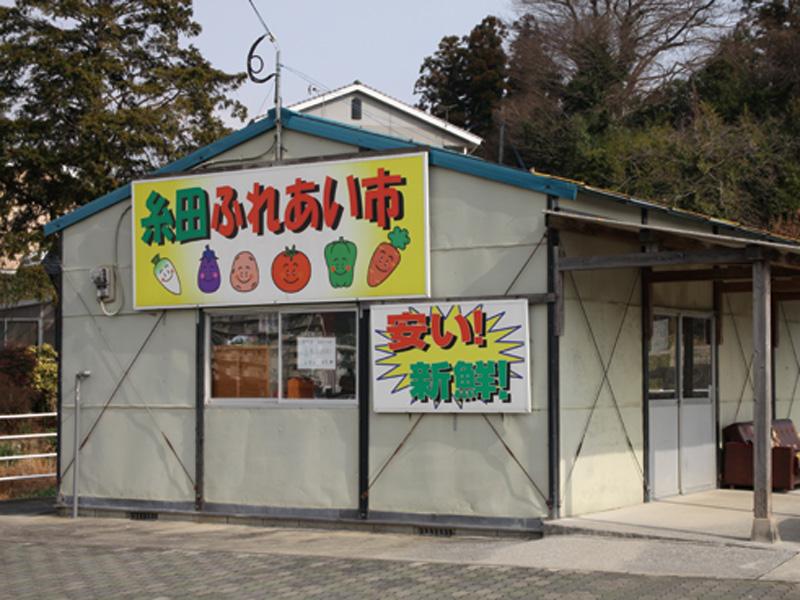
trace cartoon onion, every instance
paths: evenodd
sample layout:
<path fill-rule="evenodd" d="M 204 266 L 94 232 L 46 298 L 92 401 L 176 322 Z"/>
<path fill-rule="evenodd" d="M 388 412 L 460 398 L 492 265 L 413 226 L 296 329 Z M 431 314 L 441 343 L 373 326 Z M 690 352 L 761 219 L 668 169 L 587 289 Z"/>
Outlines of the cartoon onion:
<path fill-rule="evenodd" d="M 154 266 L 154 274 L 156 278 L 167 291 L 178 296 L 181 292 L 181 285 L 177 270 L 171 260 L 167 258 L 163 258 L 157 253 L 151 260 Z"/>
<path fill-rule="evenodd" d="M 205 245 L 205 249 L 200 260 L 197 283 L 201 292 L 208 293 L 212 293 L 219 289 L 221 282 L 220 270 L 218 264 L 218 260 L 216 255 L 209 245 Z"/>

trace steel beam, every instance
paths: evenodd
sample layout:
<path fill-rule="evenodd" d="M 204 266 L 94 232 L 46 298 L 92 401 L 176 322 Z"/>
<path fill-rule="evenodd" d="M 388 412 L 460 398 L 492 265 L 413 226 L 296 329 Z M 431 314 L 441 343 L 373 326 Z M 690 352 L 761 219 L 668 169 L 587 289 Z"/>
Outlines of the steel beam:
<path fill-rule="evenodd" d="M 721 249 L 690 251 L 665 251 L 649 253 L 636 253 L 612 255 L 600 255 L 581 257 L 569 257 L 560 259 L 558 267 L 559 271 L 571 271 L 651 267 L 689 265 L 718 264 L 744 264 L 762 259 L 762 254 L 759 248 L 740 248 L 738 249 Z"/>

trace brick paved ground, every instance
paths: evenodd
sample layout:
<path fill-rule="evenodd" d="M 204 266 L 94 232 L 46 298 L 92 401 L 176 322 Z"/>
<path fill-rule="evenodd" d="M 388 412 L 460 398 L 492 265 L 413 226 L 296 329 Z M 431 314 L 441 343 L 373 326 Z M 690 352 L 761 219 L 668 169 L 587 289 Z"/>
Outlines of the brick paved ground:
<path fill-rule="evenodd" d="M 227 598 L 312 599 L 316 598 L 445 599 L 531 598 L 583 600 L 596 599 L 689 599 L 800 598 L 800 584 L 757 581 L 669 577 L 600 573 L 553 571 L 529 568 L 336 558 L 234 552 L 210 548 L 204 551 L 153 547 L 108 547 L 72 542 L 66 536 L 44 541 L 7 540 L 0 543 L 0 599 L 70 599 L 111 598 L 130 599 Z"/>

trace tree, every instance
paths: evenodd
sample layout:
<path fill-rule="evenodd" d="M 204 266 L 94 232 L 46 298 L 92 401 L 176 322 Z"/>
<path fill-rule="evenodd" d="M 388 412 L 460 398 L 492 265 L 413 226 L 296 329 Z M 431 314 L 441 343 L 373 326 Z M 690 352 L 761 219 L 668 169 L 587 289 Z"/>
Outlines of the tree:
<path fill-rule="evenodd" d="M 416 106 L 459 126 L 465 127 L 467 119 L 465 107 L 463 101 L 465 91 L 464 78 L 466 53 L 461 39 L 456 36 L 446 36 L 440 41 L 437 51 L 431 56 L 425 58 L 420 69 L 420 76 L 415 84 L 414 93 L 418 93 L 422 96 Z"/>
<path fill-rule="evenodd" d="M 200 27 L 193 19 L 191 0 L 18 0 L 14 7 L 0 7 L 0 174 L 0 252 L 7 256 L 29 251 L 42 243 L 41 224 L 222 136 L 227 132 L 218 111 L 229 111 L 234 117 L 245 119 L 246 109 L 227 95 L 243 83 L 244 74 L 228 74 L 212 67 L 194 46 L 183 42 L 199 35 Z"/>
<path fill-rule="evenodd" d="M 797 209 L 800 192 L 800 165 L 796 159 L 800 146 L 797 136 L 781 134 L 779 120 L 745 116 L 733 123 L 728 122 L 709 104 L 697 99 L 690 118 L 678 126 L 666 123 L 617 130 L 607 137 L 603 146 L 610 159 L 609 177 L 613 182 L 613 187 L 625 193 L 665 204 L 769 229 L 778 220 L 784 220 Z"/>
<path fill-rule="evenodd" d="M 685 79 L 659 89 L 659 100 L 626 130 L 617 133 L 613 151 L 624 160 L 609 177 L 614 186 L 630 193 L 756 226 L 794 232 L 798 231 L 800 202 L 800 141 L 800 78 L 796 63 L 800 20 L 796 3 L 779 0 L 758 1 L 746 0 L 735 28 L 719 40 L 712 54 Z"/>
<path fill-rule="evenodd" d="M 442 39 L 435 54 L 425 58 L 420 69 L 420 76 L 415 85 L 414 92 L 422 95 L 417 106 L 484 137 L 493 130 L 493 114 L 505 92 L 507 76 L 507 57 L 503 46 L 507 31 L 505 25 L 496 17 L 488 16 L 467 35 L 460 38 L 456 36 L 447 36 Z"/>
<path fill-rule="evenodd" d="M 538 45 L 558 67 L 566 85 L 575 84 L 578 99 L 590 102 L 606 98 L 615 115 L 623 116 L 635 107 L 640 100 L 665 83 L 690 72 L 705 59 L 717 37 L 717 30 L 727 22 L 719 0 L 515 0 L 523 15 L 524 27 L 515 27 L 517 35 L 536 36 Z M 588 83 L 592 93 L 584 99 L 583 90 Z M 527 58 L 522 55 L 514 59 L 523 62 Z M 517 52 L 525 48 L 517 45 Z"/>
<path fill-rule="evenodd" d="M 510 139 L 519 149 L 526 163 L 537 168 L 605 185 L 612 183 L 607 177 L 608 161 L 603 151 L 601 139 L 638 116 L 638 112 L 660 100 L 663 88 L 692 70 L 710 50 L 709 42 L 724 19 L 715 0 L 516 0 L 522 15 L 512 27 L 510 92 L 503 107 L 510 125 Z M 546 139 L 558 149 L 557 155 L 542 144 Z"/>

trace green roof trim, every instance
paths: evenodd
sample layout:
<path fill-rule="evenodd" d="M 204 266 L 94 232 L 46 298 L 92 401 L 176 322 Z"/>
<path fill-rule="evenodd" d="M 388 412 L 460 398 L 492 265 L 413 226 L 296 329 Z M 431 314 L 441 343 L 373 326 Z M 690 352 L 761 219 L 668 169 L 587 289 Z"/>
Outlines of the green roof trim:
<path fill-rule="evenodd" d="M 204 162 L 273 128 L 275 119 L 270 115 L 265 119 L 255 122 L 196 151 L 153 172 L 152 174 L 182 172 Z M 46 224 L 44 228 L 45 235 L 56 233 L 99 212 L 130 197 L 131 193 L 131 184 L 127 183 L 111 192 L 96 199 L 57 219 Z"/>
<path fill-rule="evenodd" d="M 431 165 L 501 183 L 566 199 L 576 199 L 579 185 L 555 178 L 534 174 L 527 171 L 488 162 L 478 158 L 439 148 L 427 148 Z M 418 143 L 368 131 L 323 118 L 282 109 L 281 114 L 283 124 L 286 129 L 370 150 L 389 150 L 422 147 Z M 274 110 L 267 117 L 251 124 L 158 170 L 152 174 L 178 173 L 192 168 L 274 128 Z M 45 225 L 45 236 L 56 233 L 130 197 L 131 185 L 126 184 Z"/>

